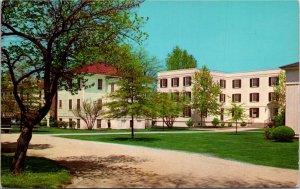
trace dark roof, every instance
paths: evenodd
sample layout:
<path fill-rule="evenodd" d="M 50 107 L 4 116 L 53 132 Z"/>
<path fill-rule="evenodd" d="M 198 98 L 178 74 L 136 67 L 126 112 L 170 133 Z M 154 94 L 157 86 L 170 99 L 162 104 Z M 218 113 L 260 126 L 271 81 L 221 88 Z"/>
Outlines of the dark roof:
<path fill-rule="evenodd" d="M 297 62 L 295 63 L 290 64 L 283 66 L 280 67 L 280 68 L 285 70 L 286 69 L 299 68 L 299 62 Z"/>
<path fill-rule="evenodd" d="M 76 68 L 76 72 L 81 73 L 101 74 L 109 76 L 118 76 L 118 73 L 116 67 L 112 66 L 102 63 L 96 62 L 98 63 L 88 64 L 90 65 L 85 65 L 77 69 Z"/>

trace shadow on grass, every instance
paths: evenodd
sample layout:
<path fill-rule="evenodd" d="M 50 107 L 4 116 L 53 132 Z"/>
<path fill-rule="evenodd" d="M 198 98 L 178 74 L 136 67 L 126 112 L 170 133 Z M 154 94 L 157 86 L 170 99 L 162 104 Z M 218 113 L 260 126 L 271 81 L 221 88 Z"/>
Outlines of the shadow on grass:
<path fill-rule="evenodd" d="M 109 141 L 119 142 L 118 141 L 122 142 L 126 141 L 131 142 L 137 141 L 142 142 L 150 142 L 159 141 L 162 139 L 156 138 L 147 138 L 141 137 L 132 139 L 128 137 L 115 137 L 111 138 L 107 138 L 104 140 Z"/>
<path fill-rule="evenodd" d="M 25 163 L 26 167 L 25 168 L 25 172 L 40 173 L 59 172 L 63 170 L 61 169 L 67 169 L 64 167 L 59 167 L 55 161 L 40 157 L 26 157 Z M 10 167 L 14 153 L 1 153 L 1 171 L 4 172 L 9 172 Z"/>

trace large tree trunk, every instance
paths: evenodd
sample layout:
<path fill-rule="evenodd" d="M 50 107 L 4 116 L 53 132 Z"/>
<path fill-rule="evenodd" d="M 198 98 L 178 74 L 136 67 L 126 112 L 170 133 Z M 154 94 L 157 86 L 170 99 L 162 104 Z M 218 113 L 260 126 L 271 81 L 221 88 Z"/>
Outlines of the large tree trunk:
<path fill-rule="evenodd" d="M 26 156 L 29 143 L 32 137 L 32 128 L 34 127 L 30 127 L 26 122 L 23 128 L 22 126 L 22 130 L 19 137 L 17 141 L 17 146 L 15 154 L 13 160 L 12 159 L 11 170 L 12 174 L 16 175 L 20 173 L 24 170 L 24 164 Z"/>

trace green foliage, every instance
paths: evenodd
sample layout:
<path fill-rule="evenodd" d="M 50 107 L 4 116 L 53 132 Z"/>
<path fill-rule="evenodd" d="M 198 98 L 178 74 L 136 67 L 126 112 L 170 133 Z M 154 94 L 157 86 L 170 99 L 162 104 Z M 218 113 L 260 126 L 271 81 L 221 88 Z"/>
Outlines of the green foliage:
<path fill-rule="evenodd" d="M 71 175 L 69 171 L 65 168 L 57 165 L 54 161 L 48 159 L 35 157 L 27 157 L 26 162 L 27 163 L 26 170 L 23 174 L 16 176 L 12 175 L 9 171 L 10 167 L 10 163 L 12 160 L 12 154 L 1 154 L 1 183 L 2 187 L 9 188 L 57 188 L 61 187 L 61 185 L 69 183 L 71 180 Z"/>
<path fill-rule="evenodd" d="M 278 113 L 274 118 L 274 126 L 276 127 L 284 125 L 285 123 L 284 118 L 285 120 L 285 111 L 282 111 Z"/>
<path fill-rule="evenodd" d="M 210 115 L 217 115 L 219 111 L 221 105 L 219 104 L 218 99 L 221 92 L 220 87 L 218 83 L 213 81 L 213 78 L 210 72 L 206 66 L 203 66 L 200 70 L 200 71 L 195 73 L 194 80 L 194 84 L 192 90 L 192 107 L 200 113 L 201 121 L 201 125 L 202 123 L 202 118 L 203 118 L 205 114 Z"/>
<path fill-rule="evenodd" d="M 240 126 L 244 127 L 248 124 L 244 121 L 242 121 L 240 125 Z"/>
<path fill-rule="evenodd" d="M 274 91 L 276 98 L 276 100 L 274 102 L 278 105 L 279 109 L 279 113 L 280 113 L 284 112 L 285 108 L 286 94 L 286 78 L 285 71 L 282 70 L 279 75 L 279 79 L 278 84 L 274 86 Z M 285 114 L 281 115 L 284 116 L 284 115 Z"/>
<path fill-rule="evenodd" d="M 228 127 L 232 127 L 232 123 L 230 121 L 228 124 Z"/>
<path fill-rule="evenodd" d="M 285 126 L 278 126 L 280 127 L 275 127 L 277 128 L 272 129 L 271 134 L 271 138 L 277 141 L 284 142 L 288 142 L 292 141 L 293 138 L 295 134 L 294 130 L 292 128 Z"/>
<path fill-rule="evenodd" d="M 265 128 L 264 131 L 264 138 L 267 140 L 271 139 L 271 133 L 273 128 Z"/>
<path fill-rule="evenodd" d="M 172 128 L 175 120 L 178 117 L 182 114 L 183 107 L 185 106 L 185 102 L 183 98 L 183 94 L 182 93 L 178 93 L 178 97 L 177 95 L 174 99 L 174 94 L 170 93 L 166 93 L 152 92 L 148 97 L 148 102 L 151 108 L 150 113 L 150 117 L 153 117 L 162 118 L 164 123 L 168 126 L 166 127 Z"/>
<path fill-rule="evenodd" d="M 192 68 L 196 68 L 197 66 L 197 62 L 193 55 L 189 55 L 187 51 L 185 50 L 180 49 L 178 46 L 176 46 L 171 53 L 168 54 L 166 59 L 167 69 L 170 70 L 174 70 Z"/>
<path fill-rule="evenodd" d="M 243 104 L 238 104 L 232 101 L 231 102 L 231 107 L 226 110 L 228 115 L 231 116 L 230 121 L 234 121 L 236 124 L 236 135 L 237 133 L 237 123 L 238 121 L 242 121 L 243 122 L 245 118 L 249 117 L 246 115 L 246 111 L 244 107 L 243 108 Z"/>
<path fill-rule="evenodd" d="M 186 121 L 186 124 L 188 127 L 192 127 L 193 125 L 193 120 L 192 119 L 188 119 L 190 120 Z"/>
<path fill-rule="evenodd" d="M 215 117 L 212 121 L 212 123 L 214 126 L 218 126 L 220 122 L 218 118 Z"/>
<path fill-rule="evenodd" d="M 66 129 L 68 125 L 68 122 L 62 121 L 58 121 L 60 120 L 56 121 L 57 122 L 57 126 L 60 128 L 62 128 Z"/>

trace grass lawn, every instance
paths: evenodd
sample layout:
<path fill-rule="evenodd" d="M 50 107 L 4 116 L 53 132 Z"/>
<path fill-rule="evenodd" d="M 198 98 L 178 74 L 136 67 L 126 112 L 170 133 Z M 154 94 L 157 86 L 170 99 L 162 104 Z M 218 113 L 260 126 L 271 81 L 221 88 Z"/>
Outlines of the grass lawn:
<path fill-rule="evenodd" d="M 289 143 L 276 142 L 263 139 L 263 134 L 259 132 L 248 132 L 244 131 L 237 134 L 231 133 L 186 133 L 178 134 L 174 133 L 170 134 L 155 134 L 147 135 L 139 133 L 140 134 L 135 135 L 136 139 L 131 141 L 130 135 L 120 135 L 74 136 L 63 136 L 67 138 L 96 141 L 133 145 L 157 148 L 177 150 L 200 153 L 206 154 L 222 158 L 246 162 L 254 164 L 294 169 L 298 169 L 298 147 L 299 143 L 297 139 Z"/>
<path fill-rule="evenodd" d="M 40 134 L 56 134 L 75 133 L 107 133 L 126 132 L 131 132 L 131 130 L 129 129 L 95 129 L 91 130 L 79 129 L 66 129 L 62 128 L 44 127 L 45 126 L 33 129 L 33 133 Z M 166 128 L 164 130 L 161 128 L 151 128 L 147 129 L 135 129 L 135 132 L 144 132 L 163 131 L 200 131 L 187 128 L 174 128 L 170 129 Z M 10 133 L 19 133 L 19 127 L 13 126 L 13 129 L 8 132 Z"/>
<path fill-rule="evenodd" d="M 2 187 L 19 188 L 54 188 L 61 187 L 62 185 L 70 182 L 71 178 L 69 171 L 67 169 L 57 165 L 55 162 L 44 158 L 32 157 L 27 157 L 26 162 L 26 167 L 25 172 L 18 176 L 14 176 L 10 174 L 9 169 L 13 154 L 3 153 L 1 155 L 1 181 Z"/>

